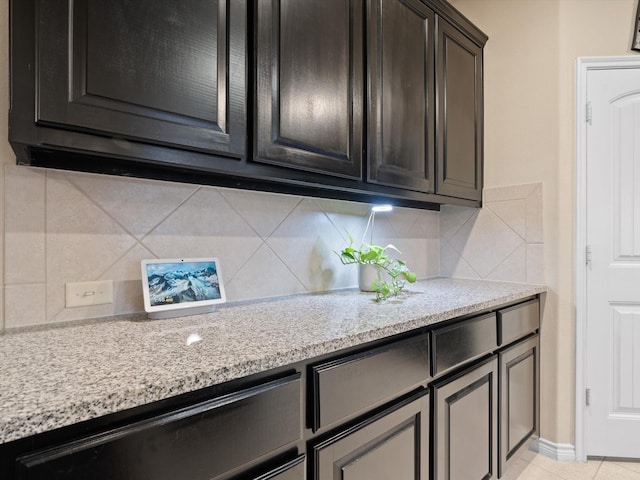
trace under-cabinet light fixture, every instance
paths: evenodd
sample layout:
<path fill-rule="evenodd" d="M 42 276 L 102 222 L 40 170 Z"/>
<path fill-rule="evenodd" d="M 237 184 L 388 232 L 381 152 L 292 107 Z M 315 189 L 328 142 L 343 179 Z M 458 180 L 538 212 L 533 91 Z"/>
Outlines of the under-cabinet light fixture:
<path fill-rule="evenodd" d="M 372 244 L 373 242 L 373 235 L 375 216 L 376 212 L 389 212 L 393 210 L 393 206 L 389 204 L 378 204 L 380 205 L 375 205 L 371 208 L 370 213 L 368 220 L 367 225 L 363 234 L 361 243 L 363 243 L 367 233 L 370 228 L 370 236 L 369 243 Z"/>
<path fill-rule="evenodd" d="M 374 205 L 371 209 L 372 213 L 381 212 L 388 212 L 393 210 L 393 206 L 389 204 L 381 204 L 379 205 Z"/>

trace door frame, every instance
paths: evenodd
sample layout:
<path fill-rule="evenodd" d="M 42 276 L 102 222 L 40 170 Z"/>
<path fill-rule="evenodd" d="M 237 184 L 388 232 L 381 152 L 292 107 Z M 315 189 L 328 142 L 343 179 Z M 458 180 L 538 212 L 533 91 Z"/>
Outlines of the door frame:
<path fill-rule="evenodd" d="M 588 356 L 586 337 L 587 293 L 587 267 L 586 263 L 587 229 L 587 183 L 586 154 L 587 126 L 587 76 L 589 71 L 598 70 L 614 70 L 628 68 L 640 68 L 640 55 L 627 55 L 625 56 L 591 57 L 579 57 L 576 62 L 575 128 L 575 213 L 576 217 L 574 250 L 575 272 L 575 356 L 575 456 L 577 461 L 587 461 L 586 449 L 587 445 L 586 426 L 586 403 L 587 371 L 586 364 Z"/>

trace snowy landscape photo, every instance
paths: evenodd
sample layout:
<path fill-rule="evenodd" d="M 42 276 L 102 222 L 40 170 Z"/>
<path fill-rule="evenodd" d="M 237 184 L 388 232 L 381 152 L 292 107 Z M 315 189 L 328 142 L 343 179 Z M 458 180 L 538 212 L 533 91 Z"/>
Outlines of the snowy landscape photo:
<path fill-rule="evenodd" d="M 178 263 L 151 263 L 146 265 L 150 305 L 154 306 L 169 305 L 192 302 L 221 299 L 221 293 L 216 262 L 180 262 Z"/>

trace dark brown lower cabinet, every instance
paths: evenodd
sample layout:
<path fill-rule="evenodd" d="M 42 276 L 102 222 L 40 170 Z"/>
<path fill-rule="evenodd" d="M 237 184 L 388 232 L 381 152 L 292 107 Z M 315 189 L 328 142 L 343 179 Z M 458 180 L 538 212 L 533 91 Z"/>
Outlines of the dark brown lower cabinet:
<path fill-rule="evenodd" d="M 322 442 L 312 447 L 314 467 L 314 480 L 427 480 L 429 476 L 429 407 L 427 391 L 424 390 L 394 406 L 352 427 L 339 432 Z"/>
<path fill-rule="evenodd" d="M 286 370 L 266 372 L 265 376 L 243 379 L 238 383 L 177 400 L 119 418 L 84 426 L 75 433 L 50 432 L 54 438 L 31 437 L 10 445 L 0 445 L 0 478 L 10 480 L 306 480 L 485 480 L 517 478 L 514 460 L 524 454 L 539 428 L 539 346 L 540 306 L 537 298 L 467 318 L 456 319 L 428 330 L 423 329 L 286 366 Z"/>
<path fill-rule="evenodd" d="M 434 411 L 434 443 L 433 456 L 434 480 L 487 480 L 497 478 L 498 382 L 498 358 L 492 355 L 489 360 L 468 369 L 450 379 L 435 384 L 433 389 Z"/>
<path fill-rule="evenodd" d="M 539 336 L 535 335 L 524 340 L 503 351 L 499 354 L 500 362 L 500 407 L 501 412 L 500 425 L 500 445 L 499 472 L 502 477 L 510 463 L 517 458 L 527 447 L 531 438 L 538 432 L 539 414 L 538 392 L 539 388 Z"/>
<path fill-rule="evenodd" d="M 305 455 L 301 455 L 295 459 L 268 472 L 257 476 L 252 476 L 250 477 L 244 476 L 238 477 L 243 479 L 258 480 L 305 480 L 306 468 Z"/>
<path fill-rule="evenodd" d="M 304 480 L 304 465 L 300 466 L 300 461 L 286 468 L 271 469 L 272 476 L 250 476 L 241 474 L 247 464 L 254 466 L 256 462 L 291 450 L 299 439 L 301 431 L 300 374 L 290 376 L 180 409 L 58 446 L 19 457 L 16 462 L 17 478 L 21 480 L 112 480 L 116 479 L 137 480 L 206 480 L 223 478 Z"/>
<path fill-rule="evenodd" d="M 313 427 L 314 431 L 340 422 L 344 423 L 357 415 L 380 406 L 413 390 L 429 378 L 429 342 L 427 333 L 397 341 L 380 347 L 333 359 L 311 367 L 310 378 L 312 383 Z"/>

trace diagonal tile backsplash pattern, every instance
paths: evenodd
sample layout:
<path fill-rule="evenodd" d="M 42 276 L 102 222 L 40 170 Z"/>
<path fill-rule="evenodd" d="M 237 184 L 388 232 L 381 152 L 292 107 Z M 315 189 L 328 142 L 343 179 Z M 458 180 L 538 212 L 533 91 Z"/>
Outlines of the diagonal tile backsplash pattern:
<path fill-rule="evenodd" d="M 365 227 L 370 205 L 350 202 L 146 180 L 37 169 L 7 165 L 5 172 L 5 328 L 11 328 L 143 311 L 140 278 L 140 259 L 152 258 L 219 256 L 229 301 L 235 301 L 357 286 L 356 267 L 344 267 L 333 252 L 345 246 L 348 230 L 359 241 Z M 403 251 L 403 257 L 420 277 L 438 276 L 439 270 L 439 213 L 398 207 L 392 213 L 376 215 L 374 242 L 383 244 L 392 243 Z M 87 307 L 64 308 L 65 283 L 114 279 L 114 304 Z"/>
<path fill-rule="evenodd" d="M 544 283 L 543 257 L 542 204 L 542 183 L 528 184 L 488 189 L 484 189 L 484 205 L 482 209 L 453 206 L 443 206 L 440 213 L 440 272 L 441 276 L 535 283 Z"/>
<path fill-rule="evenodd" d="M 357 268 L 343 266 L 334 253 L 346 244 L 349 231 L 359 243 L 366 225 L 370 206 L 361 203 L 61 171 L 5 166 L 5 261 L 4 284 L 6 328 L 122 314 L 143 311 L 139 261 L 148 258 L 219 256 L 229 302 L 342 288 L 357 286 Z M 397 245 L 418 277 L 446 276 L 522 282 L 543 283 L 542 184 L 529 184 L 484 190 L 484 207 L 480 209 L 444 205 L 440 213 L 399 207 L 390 214 L 377 214 L 373 242 Z M 64 308 L 65 283 L 114 279 L 114 304 L 86 307 Z"/>

